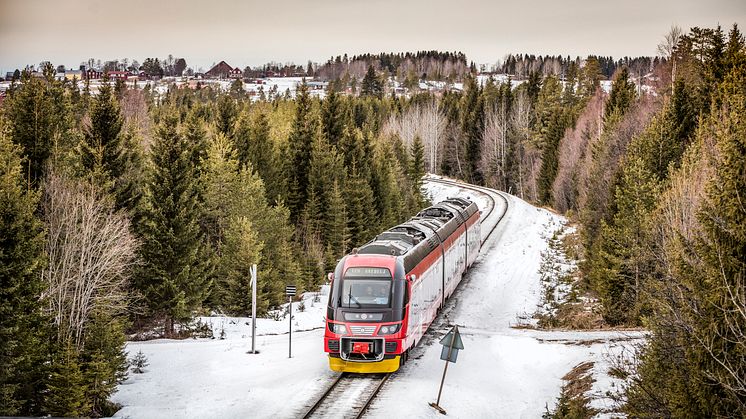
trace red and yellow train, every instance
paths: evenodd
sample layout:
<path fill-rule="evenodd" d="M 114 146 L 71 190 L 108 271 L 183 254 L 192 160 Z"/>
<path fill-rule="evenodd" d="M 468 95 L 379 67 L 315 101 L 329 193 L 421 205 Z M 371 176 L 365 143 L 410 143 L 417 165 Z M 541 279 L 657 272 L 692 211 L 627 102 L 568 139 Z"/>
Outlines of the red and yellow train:
<path fill-rule="evenodd" d="M 415 217 L 378 235 L 375 239 L 342 258 L 330 275 L 331 283 L 326 319 L 324 349 L 329 355 L 330 369 L 337 371 L 363 373 L 395 372 L 406 360 L 409 350 L 419 342 L 445 302 L 454 291 L 468 268 L 476 260 L 481 246 L 480 213 L 475 203 L 461 198 L 451 198 L 423 210 Z"/>

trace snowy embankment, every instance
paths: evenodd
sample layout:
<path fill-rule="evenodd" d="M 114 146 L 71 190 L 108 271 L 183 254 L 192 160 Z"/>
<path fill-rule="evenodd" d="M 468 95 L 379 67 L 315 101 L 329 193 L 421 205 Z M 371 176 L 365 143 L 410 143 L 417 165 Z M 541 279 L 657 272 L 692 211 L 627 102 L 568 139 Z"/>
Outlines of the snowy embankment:
<path fill-rule="evenodd" d="M 565 222 L 562 217 L 532 206 L 517 198 L 509 197 L 509 210 L 444 311 L 412 355 L 409 362 L 388 382 L 368 412 L 369 417 L 441 417 L 427 403 L 435 401 L 443 368 L 438 341 L 453 323 L 459 325 L 465 345 L 456 364 L 449 366 L 441 403 L 451 417 L 540 417 L 547 407 L 552 408 L 560 391 L 563 376 L 581 361 L 594 361 L 593 408 L 609 408 L 604 393 L 617 383 L 608 376 L 608 354 L 620 351 L 630 338 L 637 339 L 641 335 L 616 332 L 545 332 L 512 328 L 518 321 L 534 312 L 541 303 L 542 288 L 539 272 L 542 251 L 548 249 L 547 238 Z M 323 320 L 326 297 L 322 294 L 317 302 L 311 294 L 305 296 L 303 313 L 298 311 L 299 302 L 293 305 L 293 358 L 288 358 L 288 318 L 257 320 L 257 354 L 247 354 L 251 344 L 250 319 L 214 317 L 202 319 L 211 323 L 216 338 L 225 330 L 225 339 L 161 340 L 127 343 L 130 357 L 141 350 L 150 363 L 144 374 L 132 374 L 115 395 L 113 400 L 125 406 L 115 417 L 149 418 L 154 417 L 258 417 L 296 417 L 301 415 L 319 393 L 329 385 L 331 376 L 323 349 Z M 431 183 L 426 184 L 435 203 L 449 196 L 471 196 L 484 211 L 491 201 L 472 191 Z M 505 205 L 497 198 L 496 205 Z"/>

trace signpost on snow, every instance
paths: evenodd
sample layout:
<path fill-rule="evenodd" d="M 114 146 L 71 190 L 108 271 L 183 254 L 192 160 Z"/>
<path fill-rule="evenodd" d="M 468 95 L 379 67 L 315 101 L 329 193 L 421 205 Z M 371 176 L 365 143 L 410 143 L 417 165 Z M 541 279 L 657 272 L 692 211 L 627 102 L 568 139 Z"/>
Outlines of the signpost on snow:
<path fill-rule="evenodd" d="M 458 355 L 458 350 L 465 349 L 456 324 L 439 343 L 443 346 L 440 358 L 445 361 L 446 361 L 437 399 L 436 403 L 428 403 L 442 414 L 446 415 L 446 411 L 439 405 L 448 365 L 451 362 L 455 363 Z"/>
<path fill-rule="evenodd" d="M 257 265 L 253 264 L 250 268 L 251 281 L 252 295 L 252 338 L 251 351 L 248 353 L 256 354 L 255 346 L 256 324 L 256 309 L 257 287 Z"/>
<path fill-rule="evenodd" d="M 292 345 L 292 297 L 296 295 L 296 285 L 286 285 L 286 294 L 289 299 L 288 312 L 289 310 L 289 358 L 292 358 L 292 353 L 291 349 Z"/>

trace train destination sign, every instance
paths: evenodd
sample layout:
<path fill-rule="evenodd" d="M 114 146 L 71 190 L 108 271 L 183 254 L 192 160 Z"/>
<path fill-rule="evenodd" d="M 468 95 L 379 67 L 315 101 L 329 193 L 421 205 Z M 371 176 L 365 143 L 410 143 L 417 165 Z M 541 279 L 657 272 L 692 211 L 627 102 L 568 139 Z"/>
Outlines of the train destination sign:
<path fill-rule="evenodd" d="M 375 277 L 390 278 L 392 277 L 391 273 L 388 268 L 370 267 L 349 267 L 345 273 L 345 277 Z"/>

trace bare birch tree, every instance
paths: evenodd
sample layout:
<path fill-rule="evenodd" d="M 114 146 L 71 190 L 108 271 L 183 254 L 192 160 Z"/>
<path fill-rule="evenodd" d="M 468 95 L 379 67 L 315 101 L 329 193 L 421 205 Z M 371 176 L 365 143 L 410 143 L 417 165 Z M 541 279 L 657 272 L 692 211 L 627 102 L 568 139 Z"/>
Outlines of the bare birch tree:
<path fill-rule="evenodd" d="M 674 54 L 678 43 L 683 33 L 682 29 L 676 25 L 672 25 L 669 31 L 661 42 L 657 47 L 658 52 L 662 57 L 670 60 L 671 64 L 671 86 L 673 87 L 675 81 L 676 71 L 676 60 Z"/>
<path fill-rule="evenodd" d="M 392 115 L 383 128 L 383 133 L 388 136 L 397 135 L 408 148 L 418 135 L 421 139 L 425 148 L 425 162 L 428 173 L 437 173 L 442 157 L 443 143 L 447 121 L 445 116 L 439 108 L 438 101 L 434 98 L 424 104 L 413 106 L 400 117 Z"/>
<path fill-rule="evenodd" d="M 515 151 L 515 157 L 518 162 L 517 178 L 518 186 L 517 194 L 523 199 L 535 200 L 537 195 L 536 190 L 536 176 L 538 176 L 538 167 L 540 167 L 540 152 L 530 145 L 529 139 L 530 137 L 531 103 L 530 99 L 525 91 L 521 91 L 514 99 L 511 115 L 511 119 L 510 123 L 516 136 Z M 533 178 L 533 183 L 529 182 L 529 178 Z M 534 176 L 529 175 L 535 172 Z"/>
<path fill-rule="evenodd" d="M 507 191 L 508 185 L 508 157 L 509 149 L 508 136 L 509 126 L 511 119 L 509 115 L 505 98 L 493 108 L 486 110 L 480 166 L 484 175 L 487 186 Z"/>
<path fill-rule="evenodd" d="M 46 249 L 48 257 L 48 265 L 41 274 L 48 286 L 44 296 L 50 303 L 50 310 L 59 328 L 61 339 L 66 339 L 81 349 L 84 327 L 92 312 L 97 308 L 113 314 L 126 309 L 128 298 L 125 288 L 130 270 L 135 262 L 137 242 L 130 230 L 130 222 L 124 213 L 114 211 L 112 202 L 93 186 L 64 178 L 52 172 L 46 180 L 43 210 L 48 230 Z"/>

